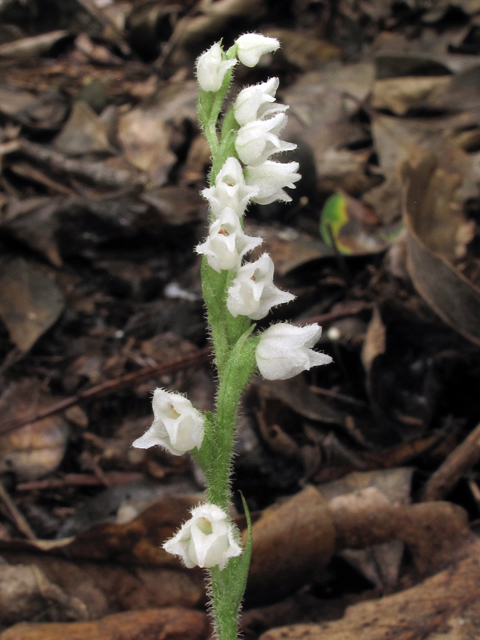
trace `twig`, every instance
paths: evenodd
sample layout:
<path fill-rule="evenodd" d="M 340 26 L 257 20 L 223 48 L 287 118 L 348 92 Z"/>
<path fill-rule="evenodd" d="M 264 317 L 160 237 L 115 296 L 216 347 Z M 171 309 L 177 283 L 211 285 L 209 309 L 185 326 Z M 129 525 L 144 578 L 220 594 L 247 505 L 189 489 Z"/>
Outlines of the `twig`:
<path fill-rule="evenodd" d="M 367 403 L 347 395 L 342 394 L 335 391 L 322 388 L 315 386 L 310 386 L 309 388 L 313 393 L 334 399 L 344 403 L 349 404 L 363 408 L 368 407 Z"/>
<path fill-rule="evenodd" d="M 19 420 L 12 420 L 0 424 L 0 435 L 17 429 L 23 426 L 37 422 L 45 418 L 65 410 L 85 400 L 112 393 L 125 386 L 131 385 L 133 383 L 137 384 L 150 377 L 163 375 L 167 373 L 172 373 L 186 368 L 192 365 L 207 361 L 212 355 L 210 347 L 198 351 L 193 354 L 172 360 L 166 363 L 146 368 L 136 372 L 128 374 L 92 387 L 76 395 L 65 399 L 41 411 L 36 412 L 29 417 Z"/>
<path fill-rule="evenodd" d="M 16 491 L 25 491 L 53 489 L 71 486 L 103 486 L 104 482 L 94 475 L 88 474 L 67 474 L 62 478 L 49 478 L 41 480 L 20 483 L 16 485 Z M 135 481 L 144 479 L 145 474 L 140 472 L 126 472 L 108 471 L 103 473 L 108 480 L 110 487 L 117 486 Z"/>
<path fill-rule="evenodd" d="M 18 530 L 22 532 L 29 540 L 36 541 L 37 537 L 22 514 L 21 514 L 5 489 L 3 484 L 4 483 L 0 482 L 0 498 L 4 503 L 11 515 L 14 520 Z"/>
<path fill-rule="evenodd" d="M 424 488 L 422 496 L 422 501 L 432 501 L 442 499 L 454 486 L 467 470 L 476 464 L 480 459 L 480 423 L 461 444 L 448 456 L 440 467 L 429 479 Z"/>

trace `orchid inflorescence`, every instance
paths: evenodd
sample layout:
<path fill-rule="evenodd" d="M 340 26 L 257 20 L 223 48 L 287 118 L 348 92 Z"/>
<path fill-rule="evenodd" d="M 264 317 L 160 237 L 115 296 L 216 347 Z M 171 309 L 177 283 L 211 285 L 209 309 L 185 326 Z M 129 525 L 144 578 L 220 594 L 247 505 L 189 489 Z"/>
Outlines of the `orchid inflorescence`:
<path fill-rule="evenodd" d="M 238 406 L 242 392 L 257 369 L 267 380 L 283 380 L 316 366 L 331 362 L 331 358 L 313 349 L 321 334 L 321 327 L 316 324 L 301 327 L 287 323 L 275 323 L 258 335 L 254 335 L 255 324 L 250 323 L 264 318 L 273 307 L 293 300 L 295 296 L 276 287 L 273 282 L 274 265 L 270 256 L 264 252 L 256 261 L 244 263 L 245 255 L 262 244 L 262 238 L 246 235 L 242 218 L 250 203 L 265 205 L 276 201 L 289 202 L 291 198 L 284 188 L 293 188 L 300 178 L 298 162 L 283 163 L 269 159 L 279 153 L 295 149 L 296 145 L 279 139 L 287 123 L 286 106 L 276 102 L 275 95 L 280 81 L 276 78 L 243 89 L 223 118 L 220 137 L 218 133 L 218 121 L 224 101 L 232 80 L 233 69 L 239 61 L 249 68 L 255 66 L 262 55 L 276 51 L 280 46 L 278 40 L 258 34 L 246 34 L 239 37 L 228 51 L 224 52 L 220 43 L 216 43 L 197 59 L 196 72 L 200 90 L 198 105 L 199 120 L 212 152 L 212 166 L 208 187 L 201 192 L 209 204 L 210 222 L 207 238 L 195 248 L 202 257 L 202 285 L 219 382 L 215 415 L 207 411 L 203 416 L 182 394 L 156 389 L 153 396 L 154 421 L 150 429 L 132 444 L 140 449 L 159 444 L 175 456 L 190 452 L 204 472 L 209 500 L 192 510 L 191 517 L 163 547 L 168 552 L 179 556 L 187 567 L 198 566 L 209 570 L 215 629 L 220 640 L 230 640 L 237 637 L 237 617 L 246 582 L 251 550 L 251 525 L 245 501 L 249 535 L 243 551 L 238 530 L 229 517 L 231 464 Z"/>

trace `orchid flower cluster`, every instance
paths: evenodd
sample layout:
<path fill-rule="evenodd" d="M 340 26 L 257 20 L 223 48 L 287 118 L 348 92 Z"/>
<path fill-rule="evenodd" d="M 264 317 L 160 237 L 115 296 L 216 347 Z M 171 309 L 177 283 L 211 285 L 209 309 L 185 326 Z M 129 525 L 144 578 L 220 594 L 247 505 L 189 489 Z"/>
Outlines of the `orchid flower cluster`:
<path fill-rule="evenodd" d="M 231 503 L 230 478 L 238 406 L 242 392 L 257 369 L 267 380 L 283 380 L 316 366 L 331 363 L 331 358 L 313 349 L 321 334 L 321 327 L 315 324 L 300 327 L 287 323 L 275 323 L 258 335 L 252 322 L 264 319 L 273 307 L 293 300 L 295 296 L 274 286 L 274 262 L 266 252 L 253 262 L 244 262 L 246 255 L 262 244 L 262 238 L 249 236 L 244 229 L 243 218 L 249 203 L 264 205 L 277 201 L 288 202 L 292 200 L 284 188 L 293 188 L 300 178 L 298 162 L 283 163 L 269 158 L 283 152 L 293 150 L 297 145 L 279 139 L 287 121 L 286 106 L 276 102 L 275 96 L 279 83 L 278 78 L 244 88 L 224 116 L 220 132 L 218 122 L 237 62 L 254 68 L 262 55 L 276 51 L 280 46 L 278 40 L 258 34 L 246 34 L 239 37 L 228 51 L 224 52 L 220 43 L 216 43 L 197 59 L 196 70 L 200 91 L 198 106 L 199 120 L 212 152 L 212 166 L 208 187 L 201 193 L 209 203 L 210 223 L 207 238 L 195 249 L 202 257 L 202 285 L 219 382 L 215 414 L 207 412 L 203 415 L 181 394 L 156 389 L 153 396 L 154 421 L 150 429 L 132 445 L 144 449 L 159 444 L 175 456 L 190 452 L 205 473 L 208 501 L 192 510 L 191 517 L 163 547 L 167 552 L 179 556 L 187 568 L 198 566 L 209 570 L 210 588 L 216 633 L 220 640 L 237 639 L 237 618 L 246 583 L 251 551 L 251 525 L 247 507 L 243 501 L 248 523 L 248 536 L 243 550 L 238 530 L 228 514 Z"/>

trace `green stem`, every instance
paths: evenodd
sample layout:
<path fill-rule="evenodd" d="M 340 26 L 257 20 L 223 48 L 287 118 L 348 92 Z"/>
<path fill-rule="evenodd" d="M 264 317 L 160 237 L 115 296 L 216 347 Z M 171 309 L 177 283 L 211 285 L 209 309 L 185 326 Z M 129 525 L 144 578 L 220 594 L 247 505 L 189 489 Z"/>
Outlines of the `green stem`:
<path fill-rule="evenodd" d="M 228 361 L 220 381 L 217 402 L 217 412 L 215 418 L 215 443 L 216 453 L 208 489 L 209 501 L 228 511 L 230 503 L 230 479 L 235 430 L 240 397 L 256 368 L 255 352 L 259 339 L 258 337 L 250 338 L 250 334 L 256 326 L 252 324 L 232 348 Z"/>

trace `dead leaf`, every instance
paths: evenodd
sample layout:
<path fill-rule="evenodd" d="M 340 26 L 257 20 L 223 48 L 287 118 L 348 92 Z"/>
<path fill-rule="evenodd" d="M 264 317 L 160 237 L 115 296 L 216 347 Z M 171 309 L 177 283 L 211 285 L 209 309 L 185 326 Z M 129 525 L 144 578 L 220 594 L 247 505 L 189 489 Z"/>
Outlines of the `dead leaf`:
<path fill-rule="evenodd" d="M 134 109 L 119 118 L 118 138 L 123 147 L 126 158 L 135 166 L 149 174 L 151 186 L 160 186 L 165 183 L 168 173 L 178 158 L 171 150 L 174 130 L 171 125 L 176 123 L 180 124 L 185 118 L 196 122 L 196 113 L 195 104 L 197 96 L 196 82 L 186 82 L 181 84 L 170 84 L 155 94 L 142 106 Z"/>
<path fill-rule="evenodd" d="M 325 566 L 333 553 L 335 537 L 335 531 L 328 513 L 327 502 L 319 492 L 312 487 L 308 487 L 301 492 L 288 500 L 283 504 L 266 509 L 253 527 L 253 537 L 254 543 L 246 595 L 247 601 L 266 602 L 278 600 L 308 581 L 319 567 Z"/>
<path fill-rule="evenodd" d="M 353 152 L 346 148 L 346 144 L 354 136 L 366 138 L 351 121 L 351 117 L 370 93 L 374 80 L 374 65 L 369 63 L 361 63 L 345 66 L 334 63 L 330 63 L 323 72 L 316 71 L 305 74 L 283 94 L 282 98 L 290 105 L 289 112 L 291 116 L 284 135 L 288 138 L 299 138 L 309 145 L 315 157 L 316 169 L 319 181 L 318 188 L 329 191 L 341 188 L 350 193 L 358 193 L 374 185 L 376 179 L 368 181 L 365 177 L 365 167 L 371 151 L 363 149 Z"/>
<path fill-rule="evenodd" d="M 55 415 L 0 436 L 0 473 L 10 472 L 15 474 L 18 479 L 27 480 L 33 480 L 44 476 L 56 470 L 64 457 L 67 445 L 69 433 L 68 425 L 61 416 Z M 5 421 L 21 419 L 27 419 L 39 409 L 47 406 L 54 401 L 40 394 L 39 383 L 33 379 L 25 379 L 18 382 L 12 383 L 4 392 L 0 398 L 0 411 Z"/>
<path fill-rule="evenodd" d="M 170 569 L 156 567 L 124 565 L 120 563 L 69 559 L 47 554 L 7 551 L 3 549 L 2 556 L 13 565 L 26 564 L 44 574 L 50 583 L 57 586 L 69 598 L 82 603 L 88 614 L 87 619 L 97 619 L 110 614 L 125 610 L 143 610 L 147 608 L 181 607 L 190 608 L 197 608 L 205 602 L 205 589 L 202 571 Z"/>
<path fill-rule="evenodd" d="M 7 57 L 19 60 L 23 60 L 38 57 L 47 52 L 56 44 L 61 40 L 69 36 L 69 32 L 61 30 L 25 38 L 24 38 L 0 45 L 0 57 Z"/>
<path fill-rule="evenodd" d="M 58 213 L 63 203 L 63 198 L 33 197 L 11 202 L 7 206 L 3 226 L 17 239 L 43 254 L 53 265 L 59 267 L 63 264 L 57 243 L 57 235 L 59 227 Z"/>
<path fill-rule="evenodd" d="M 144 640 L 176 640 L 180 638 L 187 638 L 191 640 L 202 640 L 207 637 L 208 625 L 206 615 L 198 611 L 190 611 L 178 608 L 168 608 L 164 609 L 147 609 L 140 611 L 133 611 L 115 614 L 94 622 L 54 623 L 22 623 L 12 627 L 0 635 L 0 640 L 79 640 L 132 640 L 136 638 Z"/>
<path fill-rule="evenodd" d="M 159 189 L 152 189 L 144 191 L 141 197 L 143 201 L 147 202 L 157 210 L 162 220 L 166 223 L 175 226 L 186 224 L 193 221 L 198 221 L 200 215 L 200 211 L 206 207 L 205 202 L 201 197 L 198 192 L 190 189 L 174 186 L 167 186 Z"/>
<path fill-rule="evenodd" d="M 52 280 L 44 276 L 42 272 L 32 263 L 27 262 L 22 258 L 14 258 L 9 260 L 4 260 L 0 265 L 0 316 L 8 329 L 11 339 L 21 351 L 27 352 L 33 345 L 56 321 L 63 311 L 65 302 L 62 292 Z"/>
<path fill-rule="evenodd" d="M 252 253 L 252 259 L 267 251 L 274 262 L 276 271 L 280 276 L 284 276 L 294 269 L 314 260 L 333 255 L 333 250 L 318 239 L 291 227 L 280 228 L 276 226 L 257 225 L 248 219 L 244 225 L 249 234 L 262 236 L 263 240 L 261 247 Z"/>
<path fill-rule="evenodd" d="M 345 615 L 341 620 L 317 625 L 294 625 L 271 630 L 261 636 L 261 640 L 361 640 L 452 640 L 469 640 L 477 637 L 480 623 L 479 610 L 480 592 L 478 586 L 480 578 L 480 564 L 477 557 L 480 552 L 480 541 L 471 533 L 452 555 L 449 567 L 414 587 L 381 599 L 355 605 L 347 609 Z"/>
<path fill-rule="evenodd" d="M 88 620 L 88 614 L 85 606 L 78 598 L 67 596 L 58 585 L 51 583 L 37 566 L 0 564 L 0 601 L 2 605 L 0 612 L 0 624 L 8 626 L 21 622 L 38 619 L 39 615 L 44 614 L 47 608 L 47 619 L 56 621 L 67 620 Z"/>
<path fill-rule="evenodd" d="M 410 503 L 411 483 L 414 468 L 397 468 L 392 469 L 368 472 L 355 472 L 338 481 L 332 482 L 319 487 L 320 492 L 331 501 L 336 497 L 350 493 L 356 496 L 369 488 L 375 488 L 375 496 L 381 504 L 385 504 L 385 497 L 389 505 L 406 505 Z M 339 553 L 343 558 L 362 572 L 365 577 L 382 590 L 393 588 L 397 585 L 400 568 L 404 550 L 404 543 L 399 540 L 389 542 L 372 546 L 366 549 L 347 549 Z"/>
<path fill-rule="evenodd" d="M 377 109 L 388 109 L 397 115 L 404 116 L 411 109 L 424 109 L 433 108 L 439 99 L 443 95 L 450 84 L 450 76 L 444 77 L 414 77 L 390 78 L 376 81 L 374 87 L 370 102 L 372 106 Z"/>
<path fill-rule="evenodd" d="M 82 100 L 79 100 L 74 103 L 69 117 L 62 130 L 54 141 L 54 147 L 59 151 L 68 155 L 75 156 L 90 153 L 103 153 L 114 154 L 115 150 L 110 146 L 107 130 L 105 125 L 88 103 Z"/>
<path fill-rule="evenodd" d="M 267 29 L 264 34 L 269 37 L 277 38 L 282 44 L 281 53 L 289 63 L 294 65 L 303 71 L 308 71 L 318 67 L 324 62 L 340 58 L 342 54 L 341 49 L 328 41 L 320 39 L 317 33 L 299 32 L 289 29 Z"/>
<path fill-rule="evenodd" d="M 414 169 L 406 165 L 404 171 L 404 218 L 408 231 L 407 245 L 408 253 L 407 266 L 414 285 L 425 300 L 446 323 L 473 343 L 480 345 L 480 289 L 465 277 L 452 263 L 459 251 L 457 241 L 458 221 L 461 216 L 458 199 L 458 190 L 461 180 L 460 175 L 447 172 L 437 167 L 436 158 L 429 156 L 420 161 Z"/>

